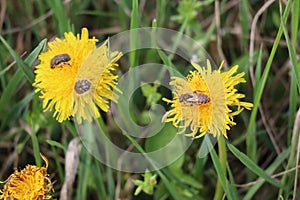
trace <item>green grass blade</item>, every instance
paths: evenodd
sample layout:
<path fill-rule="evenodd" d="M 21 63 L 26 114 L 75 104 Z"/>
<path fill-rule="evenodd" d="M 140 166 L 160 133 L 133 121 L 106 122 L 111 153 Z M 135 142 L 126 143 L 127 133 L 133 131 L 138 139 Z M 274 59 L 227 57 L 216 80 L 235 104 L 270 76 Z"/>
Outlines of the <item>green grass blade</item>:
<path fill-rule="evenodd" d="M 169 56 L 168 55 L 169 60 L 172 60 L 174 56 L 179 43 L 181 39 L 186 28 L 188 23 L 188 19 L 185 19 L 180 28 L 178 34 L 177 34 L 174 42 Z"/>
<path fill-rule="evenodd" d="M 121 25 L 122 29 L 123 30 L 127 30 L 128 28 L 128 22 L 126 22 L 130 20 L 127 20 L 128 18 L 125 12 L 126 9 L 127 11 L 126 0 L 120 0 L 119 3 L 119 17 L 118 17 L 120 25 Z"/>
<path fill-rule="evenodd" d="M 0 116 L 5 114 L 5 112 L 3 110 L 3 109 L 8 102 L 9 102 L 20 82 L 23 78 L 24 77 L 24 73 L 23 73 L 21 68 L 18 68 L 17 70 L 10 80 L 8 84 L 4 89 L 0 99 L 0 110 L 3 112 L 0 112 Z M 42 40 L 39 44 L 29 55 L 25 60 L 25 62 L 28 66 L 32 66 L 34 62 L 37 58 L 42 49 L 44 48 L 46 44 L 46 40 Z M 0 38 L 2 38 L 1 35 Z"/>
<path fill-rule="evenodd" d="M 53 158 L 55 162 L 56 167 L 58 174 L 59 177 L 61 182 L 64 182 L 65 181 L 65 177 L 63 168 L 61 162 L 60 164 L 60 159 L 59 154 L 57 150 L 54 146 L 51 146 L 51 151 L 53 154 Z"/>
<path fill-rule="evenodd" d="M 132 3 L 131 23 L 130 26 L 130 48 L 132 49 L 136 49 L 137 46 L 138 38 L 137 36 L 138 32 L 133 30 L 138 28 L 138 22 L 139 18 L 138 11 L 138 0 L 133 0 Z M 137 52 L 135 51 L 131 51 L 130 54 L 130 65 L 131 67 L 135 67 L 137 63 Z"/>
<path fill-rule="evenodd" d="M 63 1 L 59 0 L 50 0 L 52 1 L 47 1 L 48 4 L 52 9 L 58 25 L 59 35 L 63 35 L 64 32 L 68 32 L 70 30 L 68 20 L 68 18 L 66 14 L 65 7 L 63 3 Z"/>
<path fill-rule="evenodd" d="M 262 53 L 263 55 L 262 51 L 263 53 L 262 49 L 262 45 L 261 44 L 260 50 L 258 56 L 258 58 L 255 70 L 255 83 L 258 83 L 261 78 L 262 66 Z M 256 93 L 256 90 L 254 90 L 254 93 Z M 256 89 L 257 89 L 257 87 L 253 88 Z"/>
<path fill-rule="evenodd" d="M 77 131 L 73 125 L 70 121 L 65 121 L 61 124 L 64 126 L 72 133 L 73 137 L 77 137 L 78 135 Z"/>
<path fill-rule="evenodd" d="M 113 173 L 112 169 L 109 167 L 107 167 L 106 170 L 106 175 L 108 187 L 108 198 L 110 199 L 114 199 L 115 197 L 115 185 Z"/>
<path fill-rule="evenodd" d="M 290 149 L 287 150 L 283 152 L 279 155 L 277 157 L 274 161 L 265 171 L 266 173 L 271 174 L 283 163 L 288 156 L 290 151 Z M 258 179 L 254 185 L 250 187 L 250 188 L 244 197 L 244 200 L 249 200 L 253 199 L 253 197 L 260 188 L 265 182 L 264 180 L 260 179 Z"/>
<path fill-rule="evenodd" d="M 133 0 L 132 2 L 132 6 L 131 21 L 130 28 L 131 30 L 134 29 L 138 28 L 139 25 L 138 24 L 139 17 L 138 12 L 138 8 L 139 8 L 138 4 L 138 0 Z"/>
<path fill-rule="evenodd" d="M 248 1 L 244 0 L 241 0 L 239 6 L 240 4 L 239 15 L 242 30 L 242 34 L 241 35 L 243 36 L 242 41 L 243 48 L 244 46 L 245 48 L 248 42 L 249 34 L 249 24 L 252 24 L 249 21 Z"/>
<path fill-rule="evenodd" d="M 0 39 L 1 41 L 5 46 L 14 59 L 18 65 L 22 70 L 29 81 L 31 83 L 33 83 L 34 77 L 34 75 L 32 71 L 31 70 L 30 66 L 22 60 L 10 46 L 0 34 Z"/>
<path fill-rule="evenodd" d="M 298 86 L 299 94 L 300 92 L 300 62 L 299 64 L 297 63 L 296 50 L 295 52 L 296 45 L 294 49 L 290 41 L 288 32 L 286 28 L 282 18 L 281 19 L 281 27 L 283 31 L 287 44 L 290 58 L 291 58 L 293 70 L 292 72 L 296 75 L 296 82 Z"/>
<path fill-rule="evenodd" d="M 205 168 L 205 164 L 206 164 L 208 159 L 206 158 L 208 157 L 200 158 L 197 156 L 197 160 L 196 160 L 194 169 L 193 170 L 192 175 L 202 182 L 204 177 L 203 171 Z"/>
<path fill-rule="evenodd" d="M 255 162 L 257 162 L 257 154 L 256 150 L 257 148 L 256 135 L 252 134 L 246 139 L 247 149 L 247 155 Z M 257 60 L 257 64 L 255 72 L 255 81 L 254 90 L 254 94 L 258 93 L 257 92 L 258 87 L 256 87 L 261 79 L 262 59 L 262 47 L 261 45 Z M 250 129 L 249 133 L 255 133 L 256 131 L 256 123 L 251 123 L 250 121 L 248 129 L 249 131 Z M 249 179 L 252 180 L 252 174 L 249 174 Z M 257 95 L 254 95 L 254 100 L 256 100 Z M 257 120 L 254 118 L 253 118 L 252 120 Z M 253 122 L 255 121 L 251 121 Z"/>
<path fill-rule="evenodd" d="M 292 131 L 294 121 L 296 113 L 297 107 L 297 103 L 299 99 L 299 96 L 297 92 L 297 82 L 299 79 L 297 81 L 297 76 L 295 70 L 294 72 L 295 68 L 293 66 L 291 76 L 291 80 L 289 102 L 289 113 L 290 115 L 288 123 L 288 144 L 290 144 L 291 143 Z M 298 41 L 297 37 L 298 35 L 299 21 L 299 17 L 300 1 L 294 1 L 293 9 L 292 14 L 292 26 L 291 28 L 292 32 L 293 48 L 294 46 L 293 52 L 296 52 L 297 43 Z M 299 65 L 298 63 L 298 67 L 299 69 Z"/>
<path fill-rule="evenodd" d="M 20 117 L 23 111 L 27 109 L 30 102 L 33 98 L 34 96 L 34 92 L 32 92 L 26 96 L 20 101 L 13 106 L 7 113 L 6 111 L 2 119 L 0 127 L 0 133 L 4 128 L 5 126 L 9 124 L 10 121 L 14 121 L 20 118 Z"/>
<path fill-rule="evenodd" d="M 108 196 L 107 195 L 105 188 L 106 188 L 105 183 L 105 177 L 103 176 L 103 172 L 101 168 L 101 164 L 100 162 L 96 162 L 95 165 L 95 172 L 98 172 L 93 174 L 95 174 L 94 179 L 95 184 L 96 184 L 99 189 L 98 196 L 99 194 L 98 199 L 104 199 Z"/>
<path fill-rule="evenodd" d="M 299 100 L 299 96 L 297 91 L 296 74 L 295 74 L 293 69 L 292 68 L 291 79 L 290 89 L 289 102 L 289 113 L 288 128 L 288 138 L 287 143 L 290 144 L 291 142 L 293 126 L 297 110 L 297 105 Z"/>
<path fill-rule="evenodd" d="M 258 109 L 259 103 L 261 99 L 262 95 L 271 66 L 276 52 L 280 41 L 280 39 L 283 33 L 282 27 L 280 27 L 273 45 L 271 52 L 261 79 L 255 86 L 256 88 L 257 86 L 257 91 L 254 96 L 255 97 L 254 102 L 254 107 L 253 107 L 250 119 L 248 132 L 250 133 L 254 132 L 250 129 L 254 126 L 251 126 L 255 123 Z M 286 21 L 287 19 L 289 9 L 291 5 L 290 0 L 289 3 L 288 3 L 283 16 L 283 20 Z"/>
<path fill-rule="evenodd" d="M 76 196 L 77 200 L 87 199 L 87 194 L 88 180 L 90 176 L 90 167 L 92 162 L 91 157 L 91 155 L 89 154 L 84 146 L 82 146 L 78 170 L 78 181 L 76 191 Z"/>
<path fill-rule="evenodd" d="M 23 79 L 24 75 L 24 74 L 20 68 L 15 72 L 15 73 L 11 79 L 8 84 L 5 88 L 1 96 L 0 101 L 0 108 L 2 112 L 0 112 L 0 115 L 6 114 L 5 113 L 3 109 L 5 106 L 9 101 L 15 90 L 19 85 L 20 81 Z"/>
<path fill-rule="evenodd" d="M 47 39 L 43 39 L 38 45 L 28 56 L 25 60 L 25 64 L 26 62 L 28 66 L 32 66 L 34 62 L 35 62 L 38 57 L 38 56 L 43 49 L 45 49 L 47 41 Z"/>
<path fill-rule="evenodd" d="M 231 170 L 229 165 L 228 164 L 227 162 L 227 167 L 228 175 L 230 183 L 229 185 L 228 183 L 228 188 L 230 192 L 231 196 L 232 194 L 232 199 L 236 199 L 236 200 L 240 199 L 238 194 L 238 190 L 237 189 L 234 185 L 235 184 L 234 177 Z"/>
<path fill-rule="evenodd" d="M 232 145 L 228 143 L 227 145 L 229 150 L 243 163 L 246 167 L 259 176 L 264 179 L 268 182 L 277 187 L 282 188 L 283 188 L 283 186 L 272 178 L 262 169 L 258 166 L 246 155 L 240 151 L 235 147 Z"/>
<path fill-rule="evenodd" d="M 218 140 L 218 161 L 221 169 L 224 174 L 225 183 L 227 183 L 226 181 L 226 174 L 227 154 L 226 149 L 225 138 L 223 137 L 219 137 Z M 229 191 L 228 185 L 226 184 L 224 188 L 224 185 L 222 183 L 222 179 L 218 178 L 217 184 L 214 196 L 214 199 L 221 199 L 223 195 L 225 189 L 227 189 Z M 229 192 L 225 192 L 228 194 L 229 194 Z M 218 177 L 220 177 L 219 175 Z"/>
<path fill-rule="evenodd" d="M 256 142 L 255 137 L 251 136 L 254 134 L 255 130 L 256 119 L 260 101 L 262 96 L 263 92 L 271 67 L 274 58 L 282 35 L 283 34 L 283 30 L 281 26 L 280 26 L 271 51 L 269 58 L 266 65 L 262 76 L 259 82 L 255 84 L 255 91 L 256 91 L 254 95 L 254 106 L 253 106 L 250 118 L 248 129 L 248 131 L 247 132 L 251 135 L 247 138 L 246 142 L 247 146 L 247 153 L 251 159 L 255 161 L 257 160 L 256 156 L 255 149 L 257 149 L 257 145 Z M 285 9 L 283 16 L 283 21 L 286 22 L 289 12 L 291 5 L 291 1 L 289 1 Z"/>
<path fill-rule="evenodd" d="M 287 44 L 289 55 L 292 62 L 292 66 L 291 89 L 290 98 L 289 102 L 290 102 L 289 108 L 291 112 L 290 115 L 289 122 L 290 128 L 288 137 L 288 141 L 291 141 L 291 149 L 291 153 L 289 157 L 288 162 L 286 169 L 288 169 L 294 165 L 295 154 L 297 146 L 297 143 L 299 135 L 296 135 L 296 136 L 292 142 L 291 140 L 292 128 L 294 121 L 296 113 L 298 96 L 296 87 L 298 86 L 298 90 L 300 93 L 300 84 L 299 80 L 300 76 L 300 63 L 298 63 L 296 56 L 296 50 L 297 44 L 293 43 L 295 44 L 294 49 L 290 41 L 288 32 L 285 26 L 284 15 L 280 17 L 280 26 L 283 30 L 284 34 Z M 295 29 L 298 28 L 299 19 L 299 13 L 297 14 L 292 15 L 292 34 L 293 40 L 298 37 L 293 34 L 297 34 Z M 294 177 L 289 176 L 289 174 L 285 174 L 282 178 L 281 183 L 288 186 L 288 191 L 290 191 L 293 186 L 294 178 Z M 293 11 L 295 11 L 299 12 L 299 3 L 298 1 L 294 1 Z M 284 191 L 280 189 L 278 196 L 282 195 Z M 289 194 L 287 191 L 284 197 L 288 198 Z M 293 1 L 290 0 L 288 3 Z M 280 10 L 281 12 L 281 8 L 280 6 Z"/>
<path fill-rule="evenodd" d="M 46 142 L 50 145 L 54 147 L 57 147 L 63 150 L 64 152 L 65 154 L 67 150 L 66 147 L 65 147 L 60 143 L 56 141 L 52 140 L 47 140 Z"/>
<path fill-rule="evenodd" d="M 34 154 L 36 165 L 40 167 L 41 166 L 41 162 L 40 151 L 39 145 L 37 137 L 35 133 L 33 133 L 31 137 L 32 141 Z"/>
<path fill-rule="evenodd" d="M 297 39 L 299 31 L 298 29 L 299 27 L 299 19 L 300 21 L 299 17 L 300 5 L 300 1 L 298 0 L 296 0 L 293 2 L 294 6 L 293 4 L 292 19 L 292 28 L 291 26 L 292 32 L 292 38 L 293 42 L 294 50 L 296 50 L 298 39 Z"/>
<path fill-rule="evenodd" d="M 106 175 L 108 195 L 107 195 L 109 199 L 114 199 L 115 197 L 115 190 L 116 192 L 115 181 L 113 171 L 110 167 L 107 167 L 106 170 Z M 99 126 L 106 136 L 109 138 L 110 138 L 110 136 L 108 130 L 107 130 L 105 122 L 104 122 L 102 117 L 99 117 L 97 123 L 98 121 Z M 108 159 L 112 159 L 109 157 L 111 157 L 115 156 L 115 152 L 111 147 L 107 146 L 105 146 L 106 150 L 106 158 Z"/>
<path fill-rule="evenodd" d="M 160 57 L 165 65 L 170 66 L 175 69 L 175 67 L 168 57 L 162 50 L 158 49 L 157 50 L 157 51 Z M 159 80 L 161 80 L 160 78 Z"/>
<path fill-rule="evenodd" d="M 167 7 L 168 1 L 156 1 L 156 19 L 159 27 L 162 27 L 164 23 L 166 17 L 166 13 L 168 10 L 168 5 Z"/>

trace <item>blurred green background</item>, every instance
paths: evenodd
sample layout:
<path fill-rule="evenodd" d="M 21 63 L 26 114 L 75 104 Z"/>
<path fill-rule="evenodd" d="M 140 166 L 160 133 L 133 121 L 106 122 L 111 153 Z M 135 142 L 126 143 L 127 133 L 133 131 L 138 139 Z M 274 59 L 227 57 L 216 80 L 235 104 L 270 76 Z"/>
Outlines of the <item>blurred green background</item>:
<path fill-rule="evenodd" d="M 38 151 L 49 159 L 48 171 L 56 189 L 52 196 L 59 199 L 59 194 L 65 178 L 65 157 L 68 144 L 77 134 L 71 121 L 60 124 L 52 118 L 51 113 L 43 113 L 42 105 L 31 84 L 34 67 L 37 63 L 37 56 L 44 46 L 44 39 L 50 41 L 57 37 L 63 37 L 64 32 L 80 33 L 81 27 L 88 27 L 90 36 L 94 36 L 101 41 L 120 32 L 136 28 L 156 26 L 171 29 L 186 34 L 201 44 L 218 65 L 224 60 L 226 69 L 235 64 L 240 65 L 240 71 L 246 71 L 247 84 L 243 84 L 239 89 L 247 96 L 246 100 L 254 103 L 254 110 L 245 112 L 235 118 L 237 125 L 228 132 L 228 143 L 232 144 L 247 156 L 246 163 L 241 163 L 241 156 L 233 155 L 232 151 L 227 149 L 227 175 L 220 177 L 217 166 L 210 156 L 203 159 L 196 157 L 201 140 L 196 139 L 177 165 L 158 170 L 157 184 L 152 195 L 142 192 L 134 197 L 135 186 L 131 179 L 144 179 L 140 174 L 132 174 L 120 172 L 106 167 L 89 155 L 85 149 L 81 150 L 78 173 L 74 185 L 71 199 L 222 199 L 223 192 L 216 192 L 218 179 L 226 178 L 230 187 L 225 188 L 226 199 L 292 199 L 300 199 L 299 175 L 295 170 L 299 164 L 299 130 L 300 118 L 299 109 L 299 38 L 299 0 L 273 1 L 242 0 L 214 1 L 208 0 L 204 1 L 180 0 L 171 1 L 121 0 L 108 1 L 102 0 L 31 0 L 27 1 L 13 0 L 0 0 L 0 137 L 0 177 L 3 182 L 15 169 L 21 169 L 27 164 L 42 164 Z M 121 142 L 124 138 L 108 114 L 103 113 L 104 122 L 114 142 L 126 146 L 131 145 L 130 141 Z M 146 103 L 147 96 L 140 91 L 135 101 L 139 109 L 136 118 L 140 124 L 146 123 L 145 114 L 150 107 Z M 270 175 L 280 173 L 275 179 L 286 188 L 280 188 L 271 184 L 259 181 L 258 170 L 252 168 L 250 160 Z M 153 60 L 151 51 L 137 59 L 136 64 Z M 119 73 L 125 73 L 128 69 L 129 63 L 121 59 Z M 156 93 L 170 97 L 171 93 L 159 88 Z M 182 65 L 176 58 L 168 60 L 175 65 Z M 159 142 L 162 138 L 152 139 L 152 146 Z"/>

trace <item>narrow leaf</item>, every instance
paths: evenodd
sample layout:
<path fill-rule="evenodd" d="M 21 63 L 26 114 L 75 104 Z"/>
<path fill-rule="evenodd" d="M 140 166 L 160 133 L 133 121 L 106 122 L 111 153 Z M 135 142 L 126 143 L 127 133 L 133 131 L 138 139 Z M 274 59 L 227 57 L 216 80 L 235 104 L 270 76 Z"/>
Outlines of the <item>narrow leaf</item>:
<path fill-rule="evenodd" d="M 253 172 L 273 185 L 280 188 L 283 188 L 283 186 L 272 178 L 262 169 L 258 166 L 246 155 L 240 151 L 235 147 L 232 145 L 228 143 L 227 145 L 229 149 L 244 165 Z"/>

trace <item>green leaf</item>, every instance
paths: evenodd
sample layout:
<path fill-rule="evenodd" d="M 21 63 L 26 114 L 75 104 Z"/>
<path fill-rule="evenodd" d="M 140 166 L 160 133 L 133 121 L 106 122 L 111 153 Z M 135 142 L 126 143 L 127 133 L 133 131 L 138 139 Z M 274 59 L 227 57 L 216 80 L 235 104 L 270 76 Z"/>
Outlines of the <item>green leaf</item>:
<path fill-rule="evenodd" d="M 299 96 L 297 92 L 297 82 L 299 79 L 297 81 L 297 76 L 295 72 L 294 73 L 295 68 L 293 66 L 291 74 L 291 78 L 289 104 L 289 114 L 290 114 L 288 126 L 289 127 L 288 134 L 288 144 L 290 143 L 292 135 L 292 129 L 296 113 L 298 100 L 299 100 Z M 291 25 L 292 33 L 292 40 L 294 49 L 293 51 L 295 52 L 297 47 L 298 41 L 297 36 L 298 38 L 299 19 L 300 21 L 299 17 L 300 1 L 294 1 L 293 9 L 292 14 L 292 27 Z M 298 66 L 299 68 L 299 63 Z"/>
<path fill-rule="evenodd" d="M 296 82 L 298 86 L 298 90 L 300 94 L 300 63 L 297 62 L 296 51 L 295 49 L 296 47 L 294 49 L 291 43 L 289 38 L 289 34 L 285 26 L 285 24 L 282 18 L 281 19 L 281 27 L 284 33 L 285 38 L 287 43 L 289 55 L 291 59 L 292 63 L 293 70 L 293 74 L 294 72 L 296 76 Z"/>
<path fill-rule="evenodd" d="M 46 142 L 52 146 L 57 147 L 61 149 L 62 149 L 65 153 L 67 149 L 60 143 L 56 141 L 52 140 L 47 140 Z"/>
<path fill-rule="evenodd" d="M 40 150 L 38 141 L 37 137 L 35 133 L 34 132 L 31 136 L 33 147 L 34 154 L 36 165 L 40 167 L 41 165 Z"/>
<path fill-rule="evenodd" d="M 259 106 L 263 91 L 266 84 L 267 80 L 272 64 L 276 52 L 283 32 L 282 26 L 281 25 L 277 33 L 273 46 L 263 73 L 261 78 L 259 82 L 255 83 L 254 88 L 255 91 L 254 96 L 255 97 L 253 106 L 251 114 L 248 128 L 247 132 L 250 134 L 246 141 L 247 149 L 247 153 L 250 157 L 251 159 L 255 161 L 257 160 L 256 155 L 257 157 L 256 148 L 257 150 L 256 137 L 255 138 L 254 135 L 256 124 L 256 119 Z M 292 1 L 288 1 L 288 2 L 283 15 L 283 19 L 284 23 L 286 22 L 288 17 L 290 8 L 292 3 Z"/>
<path fill-rule="evenodd" d="M 130 49 L 136 49 L 136 48 L 138 44 L 138 32 L 133 30 L 138 28 L 138 19 L 139 21 L 138 10 L 139 6 L 138 5 L 138 0 L 133 0 L 132 3 L 131 21 L 130 28 Z M 137 52 L 135 51 L 131 51 L 130 54 L 130 65 L 131 67 L 135 67 L 137 63 Z"/>
<path fill-rule="evenodd" d="M 227 165 L 227 169 L 230 182 L 230 184 L 228 184 L 228 188 L 233 199 L 239 199 L 238 191 L 236 187 L 235 186 L 234 177 L 230 168 L 228 164 Z"/>
<path fill-rule="evenodd" d="M 239 4 L 240 5 L 239 14 L 240 21 L 242 30 L 242 35 L 243 35 L 242 40 L 242 44 L 245 48 L 246 44 L 247 46 L 249 34 L 250 24 L 249 20 L 248 1 L 244 0 L 241 0 Z"/>
<path fill-rule="evenodd" d="M 180 169 L 176 169 L 176 170 L 177 171 L 173 170 L 172 171 L 175 177 L 176 176 L 179 180 L 180 178 L 180 181 L 197 189 L 198 189 L 198 190 L 203 188 L 203 185 L 197 180 L 195 179 L 198 177 L 194 177 L 191 175 L 183 173 L 184 172 Z"/>
<path fill-rule="evenodd" d="M 47 39 L 43 39 L 38 45 L 28 56 L 25 60 L 25 64 L 26 62 L 28 66 L 32 66 L 34 62 L 35 62 L 39 55 L 42 50 L 45 49 L 47 41 Z"/>
<path fill-rule="evenodd" d="M 258 56 L 256 67 L 255 72 L 255 82 L 258 83 L 261 78 L 262 64 L 262 51 L 263 53 L 262 49 L 262 45 L 260 48 L 260 50 Z M 253 88 L 256 89 L 257 89 L 257 87 Z M 256 93 L 256 90 L 253 92 Z"/>
<path fill-rule="evenodd" d="M 59 35 L 63 35 L 64 32 L 68 32 L 70 30 L 69 27 L 68 18 L 66 13 L 65 8 L 63 1 L 59 0 L 50 0 L 52 1 L 47 1 L 47 2 L 52 9 L 54 13 L 54 15 L 56 19 L 59 31 Z"/>
<path fill-rule="evenodd" d="M 272 178 L 262 169 L 258 166 L 246 155 L 240 151 L 232 145 L 228 143 L 227 146 L 230 151 L 243 163 L 246 167 L 259 176 L 264 179 L 268 182 L 277 187 L 281 188 L 285 187 L 283 186 Z"/>
<path fill-rule="evenodd" d="M 165 65 L 170 66 L 175 69 L 175 67 L 171 61 L 172 60 L 168 58 L 168 57 L 162 50 L 158 49 L 157 50 L 157 51 L 160 57 Z"/>
<path fill-rule="evenodd" d="M 288 156 L 290 151 L 290 149 L 287 149 L 279 155 L 277 157 L 273 163 L 265 170 L 266 173 L 271 174 L 283 163 Z M 244 200 L 251 200 L 255 194 L 259 189 L 265 182 L 265 181 L 260 178 L 254 182 L 257 182 L 252 186 L 249 189 L 244 197 Z"/>
<path fill-rule="evenodd" d="M 6 112 L 2 119 L 3 119 L 1 124 L 0 126 L 0 130 L 1 130 L 7 125 L 9 121 L 13 121 L 20 117 L 20 116 L 24 110 L 27 110 L 25 109 L 29 107 L 28 106 L 34 95 L 34 92 L 31 92 L 31 93 L 24 97 L 24 98 L 14 105 L 13 105 L 11 109 Z"/>
<path fill-rule="evenodd" d="M 18 69 L 13 76 L 6 87 L 5 87 L 0 99 L 0 109 L 1 111 L 6 103 L 7 105 L 14 92 L 19 85 L 20 82 L 24 76 L 24 73 L 23 73 L 21 68 L 18 68 Z M 42 40 L 39 44 L 30 54 L 25 60 L 25 62 L 28 66 L 32 66 L 34 62 L 37 58 L 41 50 L 43 49 L 46 44 L 47 39 L 44 40 Z M 5 113 L 3 110 L 1 113 Z M 0 39 L 2 38 L 0 35 Z M 22 61 L 21 61 L 22 63 L 24 62 Z M 30 69 L 29 67 L 28 70 Z"/>
<path fill-rule="evenodd" d="M 101 162 L 97 162 L 96 160 L 95 165 L 93 170 L 94 174 L 94 182 L 96 186 L 96 191 L 98 195 L 98 199 L 103 199 L 107 198 L 106 188 L 105 181 L 104 170 L 101 168 L 103 167 Z"/>
<path fill-rule="evenodd" d="M 78 200 L 87 199 L 87 188 L 88 184 L 89 174 L 91 168 L 86 166 L 91 166 L 92 162 L 92 158 L 91 156 L 86 149 L 87 148 L 82 148 L 82 150 L 80 156 L 80 161 L 78 167 L 78 180 L 76 191 L 76 199 Z"/>
<path fill-rule="evenodd" d="M 22 70 L 29 81 L 31 83 L 33 83 L 34 79 L 34 75 L 32 71 L 31 70 L 30 66 L 20 58 L 17 54 L 10 46 L 0 34 L 0 39 L 1 41 L 5 46 L 16 62 L 17 64 Z"/>

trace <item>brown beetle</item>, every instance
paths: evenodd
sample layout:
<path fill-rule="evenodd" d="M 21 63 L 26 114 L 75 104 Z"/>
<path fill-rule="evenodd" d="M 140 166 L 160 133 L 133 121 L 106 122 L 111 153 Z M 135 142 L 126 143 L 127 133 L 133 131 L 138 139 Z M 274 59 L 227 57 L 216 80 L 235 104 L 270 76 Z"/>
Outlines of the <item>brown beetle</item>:
<path fill-rule="evenodd" d="M 81 94 L 85 93 L 90 90 L 91 86 L 91 82 L 89 80 L 83 79 L 84 80 L 80 80 L 76 81 L 74 88 L 76 93 L 79 95 L 81 95 Z"/>
<path fill-rule="evenodd" d="M 59 54 L 53 57 L 50 62 L 50 68 L 53 69 L 56 67 L 60 67 L 64 64 L 68 64 L 68 63 L 71 59 L 70 55 L 65 53 L 63 54 Z"/>

